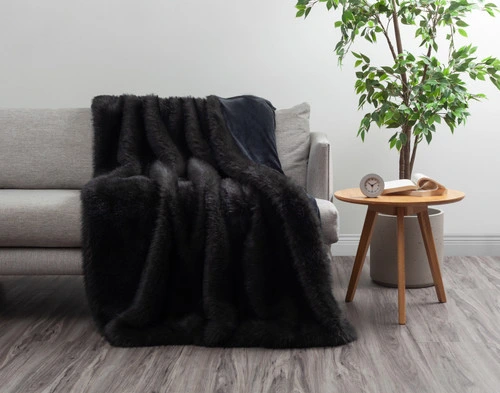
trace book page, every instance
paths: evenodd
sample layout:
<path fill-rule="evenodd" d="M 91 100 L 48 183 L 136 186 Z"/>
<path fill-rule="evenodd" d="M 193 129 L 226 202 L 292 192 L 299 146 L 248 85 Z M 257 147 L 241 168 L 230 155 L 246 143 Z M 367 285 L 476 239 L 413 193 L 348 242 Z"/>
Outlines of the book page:
<path fill-rule="evenodd" d="M 441 184 L 435 180 L 421 173 L 416 173 L 412 176 L 412 180 L 418 187 L 418 189 L 407 194 L 409 195 L 416 196 L 431 196 L 442 195 L 446 193 L 446 188 Z"/>
<path fill-rule="evenodd" d="M 418 187 L 414 181 L 407 179 L 400 179 L 396 180 L 388 181 L 384 182 L 384 192 L 386 193 L 390 193 L 399 191 L 410 190 L 416 190 Z"/>
<path fill-rule="evenodd" d="M 443 185 L 439 183 L 435 180 L 421 173 L 415 173 L 412 177 L 412 181 L 417 185 L 419 190 L 431 190 L 446 189 Z"/>

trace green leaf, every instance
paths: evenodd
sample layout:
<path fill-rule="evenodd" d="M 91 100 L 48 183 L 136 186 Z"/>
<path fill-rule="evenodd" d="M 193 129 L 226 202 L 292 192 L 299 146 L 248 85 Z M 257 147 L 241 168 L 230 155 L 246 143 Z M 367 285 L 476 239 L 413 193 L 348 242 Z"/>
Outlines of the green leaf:
<path fill-rule="evenodd" d="M 461 20 L 457 20 L 456 23 L 457 26 L 462 27 L 468 27 L 469 25 L 465 22 Z"/>
<path fill-rule="evenodd" d="M 399 140 L 401 141 L 402 145 L 406 145 L 407 141 L 407 135 L 404 133 L 402 131 L 399 135 Z"/>
<path fill-rule="evenodd" d="M 357 60 L 355 63 L 354 67 L 358 67 L 359 65 L 363 63 L 363 61 L 361 60 Z"/>
<path fill-rule="evenodd" d="M 366 89 L 366 87 L 364 83 L 360 84 L 356 89 L 356 94 L 360 94 L 360 93 L 365 91 Z"/>
<path fill-rule="evenodd" d="M 467 32 L 463 29 L 458 29 L 459 34 L 465 37 L 468 37 Z"/>
<path fill-rule="evenodd" d="M 391 129 L 399 128 L 402 126 L 397 122 L 392 122 L 394 123 L 390 123 L 386 125 L 386 128 Z"/>
<path fill-rule="evenodd" d="M 485 58 L 483 61 L 485 64 L 490 65 L 494 63 L 496 59 L 491 57 L 487 57 L 489 58 Z"/>
<path fill-rule="evenodd" d="M 296 16 L 297 17 L 301 17 L 305 14 L 305 10 L 303 9 L 301 9 L 297 11 Z"/>
<path fill-rule="evenodd" d="M 489 78 L 492 83 L 500 90 L 500 80 L 498 79 L 496 79 L 492 77 Z"/>
<path fill-rule="evenodd" d="M 362 94 L 358 102 L 358 108 L 361 108 L 364 104 L 366 100 L 367 96 L 366 94 Z"/>
<path fill-rule="evenodd" d="M 343 22 L 341 21 L 336 21 L 334 25 L 335 28 L 338 28 L 343 25 Z"/>
<path fill-rule="evenodd" d="M 385 114 L 384 116 L 383 123 L 388 123 L 394 116 L 395 115 L 393 111 L 392 110 L 388 110 Z"/>
<path fill-rule="evenodd" d="M 346 23 L 350 21 L 354 20 L 354 16 L 352 12 L 349 10 L 345 10 L 342 15 L 342 20 L 345 24 Z"/>

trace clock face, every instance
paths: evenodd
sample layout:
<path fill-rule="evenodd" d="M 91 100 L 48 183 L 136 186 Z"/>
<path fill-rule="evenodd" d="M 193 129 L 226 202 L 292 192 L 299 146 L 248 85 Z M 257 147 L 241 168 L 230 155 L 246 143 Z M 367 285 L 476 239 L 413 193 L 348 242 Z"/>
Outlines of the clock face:
<path fill-rule="evenodd" d="M 384 182 L 382 178 L 378 175 L 374 174 L 368 174 L 362 178 L 360 184 L 360 188 L 363 194 L 368 197 L 376 197 L 382 194 L 384 187 Z"/>
<path fill-rule="evenodd" d="M 369 192 L 372 193 L 376 193 L 380 188 L 380 184 L 378 180 L 379 179 L 373 178 L 375 177 L 370 177 L 370 178 L 366 180 L 365 185 Z"/>

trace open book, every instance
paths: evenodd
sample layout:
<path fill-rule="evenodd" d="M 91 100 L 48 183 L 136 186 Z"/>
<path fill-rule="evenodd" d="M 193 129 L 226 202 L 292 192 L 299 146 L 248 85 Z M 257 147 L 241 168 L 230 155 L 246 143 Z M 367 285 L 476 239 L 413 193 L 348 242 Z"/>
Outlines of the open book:
<path fill-rule="evenodd" d="M 403 179 L 384 182 L 384 190 L 381 195 L 395 194 L 400 195 L 423 196 L 433 196 L 446 194 L 446 189 L 443 185 L 421 173 L 417 173 L 413 175 L 411 180 L 407 179 Z"/>

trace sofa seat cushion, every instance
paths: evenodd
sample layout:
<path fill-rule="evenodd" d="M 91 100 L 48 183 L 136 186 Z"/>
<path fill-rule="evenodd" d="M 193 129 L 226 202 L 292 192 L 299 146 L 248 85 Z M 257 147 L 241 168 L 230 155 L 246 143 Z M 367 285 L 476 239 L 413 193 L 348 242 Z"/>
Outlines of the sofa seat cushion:
<path fill-rule="evenodd" d="M 329 245 L 338 242 L 338 211 L 334 204 L 328 200 L 320 199 L 316 198 L 317 205 L 320 213 L 322 230 L 324 238 L 325 243 Z"/>
<path fill-rule="evenodd" d="M 33 190 L 11 189 L 0 189 L 0 247 L 81 247 L 80 200 L 80 190 Z"/>
<path fill-rule="evenodd" d="M 28 190 L 0 189 L 0 247 L 81 247 L 81 213 L 80 190 Z M 328 245 L 338 241 L 338 212 L 334 204 L 329 201 L 321 199 L 316 199 L 320 214 L 324 239 Z"/>

